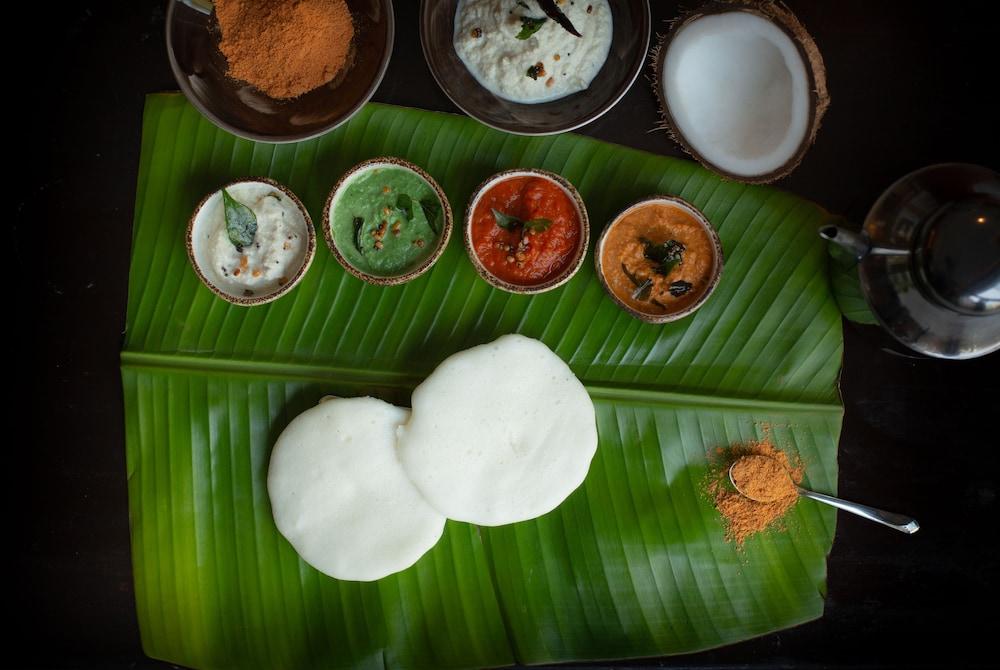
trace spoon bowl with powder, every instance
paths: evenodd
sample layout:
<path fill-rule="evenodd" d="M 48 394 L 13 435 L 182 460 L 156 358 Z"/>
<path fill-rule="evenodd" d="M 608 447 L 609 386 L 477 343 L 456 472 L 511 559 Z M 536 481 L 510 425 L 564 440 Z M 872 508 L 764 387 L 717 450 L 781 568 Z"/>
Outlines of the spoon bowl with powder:
<path fill-rule="evenodd" d="M 776 460 L 765 455 L 751 454 L 742 457 L 733 462 L 729 469 L 729 479 L 737 491 L 747 498 L 760 503 L 773 503 L 793 497 L 803 497 L 827 504 L 908 534 L 916 533 L 919 529 L 919 523 L 913 518 L 804 489 L 795 484 L 786 469 Z"/>

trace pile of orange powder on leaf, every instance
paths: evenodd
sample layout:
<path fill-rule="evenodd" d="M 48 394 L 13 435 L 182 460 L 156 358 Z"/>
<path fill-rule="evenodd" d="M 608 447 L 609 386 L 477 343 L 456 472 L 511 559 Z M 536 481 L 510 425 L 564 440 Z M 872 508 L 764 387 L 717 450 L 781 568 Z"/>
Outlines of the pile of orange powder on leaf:
<path fill-rule="evenodd" d="M 220 49 L 227 60 L 229 76 L 246 82 L 274 99 L 295 98 L 332 80 L 349 65 L 354 28 L 353 21 L 345 0 L 216 0 L 214 6 L 221 34 Z"/>
<path fill-rule="evenodd" d="M 803 467 L 797 459 L 790 459 L 788 455 L 767 441 L 760 441 L 737 444 L 719 451 L 720 458 L 710 468 L 707 487 L 716 507 L 722 516 L 726 527 L 726 539 L 741 545 L 751 536 L 773 526 L 777 526 L 788 510 L 796 503 L 798 496 L 795 486 L 802 480 Z M 743 488 L 754 497 L 772 502 L 758 502 L 737 492 L 729 478 L 729 467 L 737 462 L 741 471 L 734 473 Z M 766 456 L 768 459 L 748 459 L 740 461 L 743 456 Z"/>

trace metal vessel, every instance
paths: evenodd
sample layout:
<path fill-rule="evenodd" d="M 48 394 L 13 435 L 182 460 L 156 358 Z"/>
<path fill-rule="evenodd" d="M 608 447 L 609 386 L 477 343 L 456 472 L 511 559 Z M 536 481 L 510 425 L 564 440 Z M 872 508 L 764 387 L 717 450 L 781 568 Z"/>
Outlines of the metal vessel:
<path fill-rule="evenodd" d="M 908 348 L 938 358 L 963 359 L 979 357 L 1000 349 L 1000 174 L 987 168 L 965 164 L 940 164 L 918 170 L 897 181 L 878 200 L 869 213 L 860 234 L 834 225 L 822 228 L 819 235 L 843 247 L 859 259 L 860 286 L 873 313 L 884 328 Z"/>

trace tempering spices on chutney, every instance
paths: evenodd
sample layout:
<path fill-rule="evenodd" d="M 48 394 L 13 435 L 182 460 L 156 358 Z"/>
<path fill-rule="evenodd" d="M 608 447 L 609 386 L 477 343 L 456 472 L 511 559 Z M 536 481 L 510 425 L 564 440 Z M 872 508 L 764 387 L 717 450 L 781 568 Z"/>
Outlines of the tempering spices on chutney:
<path fill-rule="evenodd" d="M 558 276 L 573 262 L 582 234 L 580 216 L 572 199 L 559 185 L 543 177 L 517 176 L 503 180 L 489 188 L 480 198 L 474 211 L 471 226 L 472 243 L 477 257 L 486 269 L 499 279 L 516 285 L 529 286 L 540 284 Z"/>
<path fill-rule="evenodd" d="M 645 202 L 629 210 L 608 229 L 601 253 L 601 270 L 609 289 L 621 302 L 642 313 L 655 315 L 678 312 L 698 301 L 709 287 L 716 263 L 714 243 L 700 222 L 684 208 L 671 203 Z"/>

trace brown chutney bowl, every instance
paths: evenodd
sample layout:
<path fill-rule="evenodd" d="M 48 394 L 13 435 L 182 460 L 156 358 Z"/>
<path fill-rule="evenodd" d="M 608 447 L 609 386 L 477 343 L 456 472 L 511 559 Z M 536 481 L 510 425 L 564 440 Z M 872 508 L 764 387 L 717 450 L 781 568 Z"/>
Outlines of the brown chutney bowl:
<path fill-rule="evenodd" d="M 344 173 L 333 187 L 326 201 L 322 215 L 322 230 L 328 247 L 339 264 L 349 273 L 355 277 L 371 284 L 379 286 L 399 285 L 411 281 L 428 271 L 445 251 L 450 238 L 453 226 L 453 213 L 446 194 L 437 182 L 425 171 L 417 165 L 396 157 L 376 157 L 357 164 Z M 415 267 L 396 275 L 377 275 L 366 272 L 352 264 L 339 249 L 333 234 L 331 218 L 336 199 L 355 177 L 379 167 L 391 167 L 402 168 L 414 173 L 432 188 L 441 205 L 443 222 L 441 232 L 438 236 L 437 245 L 431 254 Z"/>
<path fill-rule="evenodd" d="M 189 259 L 195 272 L 204 285 L 221 298 L 233 304 L 250 307 L 271 302 L 285 295 L 301 281 L 311 264 L 315 254 L 316 242 L 315 232 L 310 215 L 298 197 L 287 187 L 267 177 L 253 177 L 229 182 L 210 192 L 197 204 L 189 220 L 186 233 L 186 247 Z M 267 292 L 250 292 L 234 286 L 226 286 L 226 278 L 220 278 L 214 267 L 210 268 L 205 245 L 210 244 L 211 234 L 215 231 L 209 218 L 221 206 L 222 189 L 233 190 L 244 185 L 265 186 L 280 192 L 292 202 L 301 216 L 305 241 L 301 260 L 294 272 L 283 284 Z"/>
<path fill-rule="evenodd" d="M 595 250 L 594 258 L 598 278 L 606 292 L 617 305 L 636 318 L 651 324 L 662 324 L 675 321 L 687 317 L 703 305 L 714 291 L 720 280 L 724 262 L 722 244 L 715 229 L 701 211 L 688 202 L 679 197 L 663 195 L 651 195 L 634 202 L 619 212 L 605 228 L 599 238 Z M 638 310 L 618 297 L 609 284 L 602 266 L 602 260 L 605 243 L 610 232 L 625 216 L 637 209 L 650 204 L 662 204 L 682 210 L 698 223 L 708 237 L 713 253 L 713 267 L 707 284 L 698 298 L 679 310 L 665 313 L 651 313 Z"/>
<path fill-rule="evenodd" d="M 578 272 L 584 261 L 589 243 L 590 228 L 588 213 L 583 200 L 576 188 L 561 175 L 549 171 L 532 168 L 522 168 L 502 171 L 493 175 L 480 184 L 473 192 L 468 203 L 464 220 L 464 242 L 467 254 L 480 277 L 493 286 L 507 292 L 519 294 L 538 294 L 554 289 L 566 283 Z M 577 247 L 571 260 L 563 271 L 551 278 L 537 284 L 516 284 L 497 277 L 484 265 L 476 253 L 472 237 L 472 223 L 476 207 L 484 194 L 496 184 L 514 177 L 540 177 L 553 183 L 566 193 L 575 206 L 580 223 L 581 232 Z"/>

